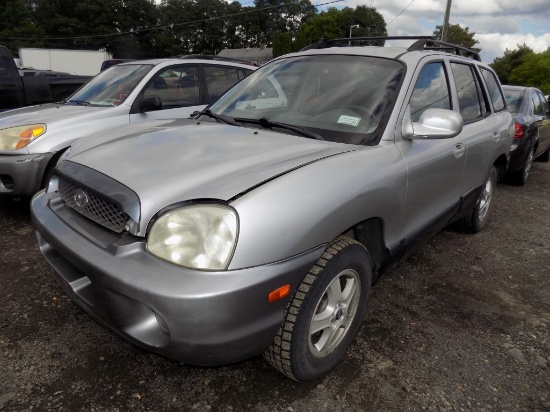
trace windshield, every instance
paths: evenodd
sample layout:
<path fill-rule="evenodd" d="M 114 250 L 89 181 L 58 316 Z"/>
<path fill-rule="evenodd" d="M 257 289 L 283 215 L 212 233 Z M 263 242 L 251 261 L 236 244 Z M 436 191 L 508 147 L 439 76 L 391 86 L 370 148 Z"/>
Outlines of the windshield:
<path fill-rule="evenodd" d="M 100 73 L 68 99 L 68 103 L 103 106 L 116 106 L 122 103 L 137 85 L 153 67 L 152 65 L 136 64 L 120 65 L 114 66 Z"/>
<path fill-rule="evenodd" d="M 370 57 L 339 55 L 319 55 L 292 57 L 275 61 L 262 67 L 238 84 L 210 107 L 212 113 L 230 118 L 247 126 L 260 127 L 276 122 L 299 127 L 313 132 L 330 141 L 357 144 L 375 144 L 379 141 L 397 94 L 404 70 L 403 65 L 397 61 Z M 263 122 L 244 122 L 245 119 L 257 119 Z"/>
<path fill-rule="evenodd" d="M 504 91 L 505 98 L 507 105 L 508 111 L 512 113 L 518 113 L 520 109 L 523 98 L 524 93 L 524 89 L 511 89 L 503 88 L 503 93 Z"/>

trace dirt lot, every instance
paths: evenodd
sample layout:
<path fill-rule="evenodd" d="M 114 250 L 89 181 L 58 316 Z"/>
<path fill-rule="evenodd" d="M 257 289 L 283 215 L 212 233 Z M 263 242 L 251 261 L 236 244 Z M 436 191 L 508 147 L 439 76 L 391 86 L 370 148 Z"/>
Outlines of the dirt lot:
<path fill-rule="evenodd" d="M 330 375 L 315 383 L 299 384 L 285 378 L 272 369 L 260 358 L 221 368 L 198 368 L 179 365 L 126 344 L 100 327 L 66 297 L 50 275 L 36 245 L 26 202 L 0 199 L 0 303 L 0 410 L 15 411 L 29 410 L 102 411 L 347 411 L 550 411 L 550 406 L 550 164 L 536 163 L 526 188 L 499 185 L 489 227 L 484 232 L 472 236 L 445 230 L 375 286 L 364 326 L 344 360 Z"/>

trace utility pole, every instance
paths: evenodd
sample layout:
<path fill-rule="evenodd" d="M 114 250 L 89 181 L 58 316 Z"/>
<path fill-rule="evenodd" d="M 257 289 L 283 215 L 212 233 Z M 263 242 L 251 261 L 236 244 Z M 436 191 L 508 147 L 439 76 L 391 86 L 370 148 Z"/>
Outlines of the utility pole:
<path fill-rule="evenodd" d="M 449 20 L 451 5 L 452 0 L 447 0 L 446 10 L 445 13 L 443 26 L 442 28 L 441 41 L 446 41 L 447 33 L 449 22 Z"/>

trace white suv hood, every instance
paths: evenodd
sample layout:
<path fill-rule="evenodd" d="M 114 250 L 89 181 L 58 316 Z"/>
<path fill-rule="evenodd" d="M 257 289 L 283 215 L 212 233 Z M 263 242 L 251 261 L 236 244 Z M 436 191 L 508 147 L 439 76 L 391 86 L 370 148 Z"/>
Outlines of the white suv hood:
<path fill-rule="evenodd" d="M 70 160 L 100 172 L 118 181 L 134 191 L 140 197 L 142 226 L 160 210 L 172 204 L 193 199 L 214 199 L 227 200 L 263 182 L 293 169 L 322 158 L 349 151 L 351 146 L 321 141 L 260 129 L 205 123 L 153 130 L 143 134 L 117 138 L 73 155 Z"/>

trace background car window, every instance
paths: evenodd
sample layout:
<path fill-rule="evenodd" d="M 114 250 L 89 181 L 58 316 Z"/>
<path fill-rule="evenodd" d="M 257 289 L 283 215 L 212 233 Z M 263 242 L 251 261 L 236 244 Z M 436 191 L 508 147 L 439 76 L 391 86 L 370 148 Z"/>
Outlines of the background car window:
<path fill-rule="evenodd" d="M 492 102 L 493 106 L 495 112 L 499 111 L 504 110 L 505 106 L 503 97 L 499 86 L 494 74 L 490 71 L 485 69 L 481 69 L 481 72 L 488 90 L 489 96 Z"/>
<path fill-rule="evenodd" d="M 540 99 L 541 99 L 543 110 L 546 114 L 550 114 L 550 107 L 548 102 L 546 98 L 539 92 L 536 93 L 538 94 Z"/>
<path fill-rule="evenodd" d="M 533 114 L 538 116 L 542 116 L 544 114 L 541 101 L 538 97 L 536 93 L 534 93 L 532 94 L 533 108 Z"/>
<path fill-rule="evenodd" d="M 167 68 L 160 72 L 153 78 L 151 82 L 144 90 L 144 96 L 158 96 L 162 101 L 163 109 L 169 109 L 177 107 L 194 106 L 200 104 L 199 81 L 197 66 L 184 65 L 186 66 L 175 66 Z"/>
<path fill-rule="evenodd" d="M 535 104 L 535 108 L 537 112 L 535 114 L 543 116 L 547 115 L 548 111 L 548 104 L 546 100 L 542 94 L 535 90 L 534 95 L 535 96 L 536 96 Z"/>
<path fill-rule="evenodd" d="M 222 94 L 239 81 L 239 69 L 217 66 L 205 66 L 204 69 L 206 84 L 208 92 L 208 104 L 214 101 Z"/>
<path fill-rule="evenodd" d="M 152 65 L 136 64 L 126 64 L 122 65 L 116 65 L 100 73 L 87 83 L 74 94 L 70 98 L 69 103 L 87 102 L 92 105 L 105 106 L 116 106 L 122 103 L 138 84 L 153 67 Z"/>
<path fill-rule="evenodd" d="M 481 119 L 488 112 L 487 104 L 481 91 L 477 77 L 473 69 L 470 65 L 457 63 L 451 63 L 451 70 L 452 70 L 458 97 L 460 113 L 462 115 L 464 123 L 472 122 Z"/>
<path fill-rule="evenodd" d="M 504 92 L 505 98 L 507 105 L 508 111 L 512 113 L 518 113 L 522 104 L 524 96 L 524 90 L 515 90 L 505 89 Z"/>
<path fill-rule="evenodd" d="M 446 73 L 442 62 L 434 62 L 424 66 L 418 78 L 413 92 L 410 101 L 411 117 L 412 121 L 418 121 L 422 113 L 429 108 L 436 108 L 451 109 L 448 84 Z"/>

